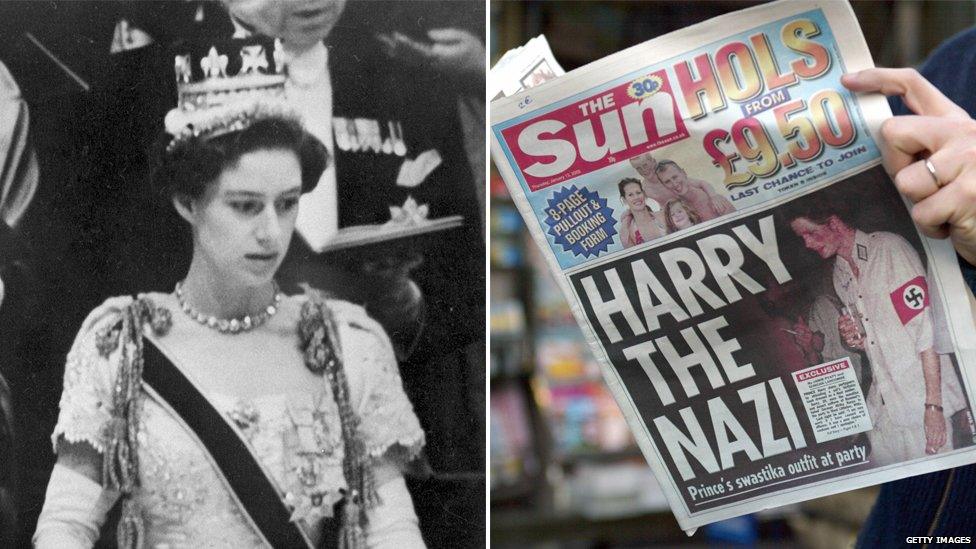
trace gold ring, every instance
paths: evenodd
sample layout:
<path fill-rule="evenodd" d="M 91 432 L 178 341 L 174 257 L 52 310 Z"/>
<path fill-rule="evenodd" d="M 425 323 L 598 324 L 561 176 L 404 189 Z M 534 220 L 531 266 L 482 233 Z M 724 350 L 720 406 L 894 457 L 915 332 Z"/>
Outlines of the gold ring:
<path fill-rule="evenodd" d="M 944 185 L 939 178 L 936 173 L 935 168 L 930 159 L 925 159 L 924 164 L 929 173 L 937 187 L 938 188 L 942 188 Z"/>

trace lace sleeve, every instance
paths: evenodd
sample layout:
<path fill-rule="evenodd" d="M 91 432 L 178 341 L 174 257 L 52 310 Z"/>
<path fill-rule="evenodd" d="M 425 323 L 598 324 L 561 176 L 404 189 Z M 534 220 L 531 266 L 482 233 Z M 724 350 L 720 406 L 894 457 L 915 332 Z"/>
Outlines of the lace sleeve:
<path fill-rule="evenodd" d="M 361 421 L 360 430 L 366 442 L 367 450 L 371 457 L 379 457 L 394 449 L 396 461 L 409 461 L 418 455 L 424 444 L 425 437 L 412 406 L 403 389 L 399 370 L 389 338 L 379 324 L 368 316 L 362 308 L 346 303 L 337 306 L 330 304 L 338 314 L 343 357 L 349 383 L 352 402 Z"/>
<path fill-rule="evenodd" d="M 130 302 L 132 298 L 112 298 L 89 314 L 73 344 L 66 361 L 59 417 L 51 438 L 56 451 L 58 439 L 63 436 L 67 442 L 87 442 L 100 452 L 105 451 L 106 435 L 104 427 L 111 418 L 113 405 L 112 392 L 118 368 L 119 350 L 115 348 L 107 357 L 102 355 L 99 349 L 100 334 L 107 334 L 120 319 L 122 309 Z"/>

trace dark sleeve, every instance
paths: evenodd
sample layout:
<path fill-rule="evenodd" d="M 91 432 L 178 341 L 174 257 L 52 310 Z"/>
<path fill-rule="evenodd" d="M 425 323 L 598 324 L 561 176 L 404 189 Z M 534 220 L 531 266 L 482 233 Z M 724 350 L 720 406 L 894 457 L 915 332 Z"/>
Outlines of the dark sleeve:
<path fill-rule="evenodd" d="M 940 45 L 917 70 L 951 100 L 963 108 L 972 116 L 976 116 L 976 78 L 976 26 L 957 34 Z M 960 257 L 959 262 L 966 282 L 970 288 L 976 288 L 976 269 Z M 889 103 L 895 116 L 911 114 L 900 97 L 889 97 Z"/>
<path fill-rule="evenodd" d="M 952 37 L 939 46 L 918 69 L 921 74 L 938 88 L 950 99 L 962 107 L 972 116 L 976 116 L 976 92 L 974 88 L 976 73 L 976 28 L 971 28 Z M 888 98 L 894 115 L 911 114 L 899 97 Z"/>

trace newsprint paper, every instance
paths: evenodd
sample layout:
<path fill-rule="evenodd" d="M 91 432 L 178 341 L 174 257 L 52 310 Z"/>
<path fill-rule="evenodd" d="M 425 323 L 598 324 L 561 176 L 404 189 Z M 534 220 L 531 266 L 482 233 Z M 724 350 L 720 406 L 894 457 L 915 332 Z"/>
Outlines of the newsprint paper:
<path fill-rule="evenodd" d="M 727 15 L 641 44 L 491 104 L 492 155 L 532 235 L 558 280 L 618 402 L 684 530 L 729 517 L 976 461 L 972 408 L 976 377 L 973 321 L 966 289 L 949 242 L 925 239 L 915 230 L 906 206 L 880 164 L 878 127 L 891 113 L 882 96 L 852 94 L 840 85 L 840 75 L 873 66 L 850 5 L 828 1 L 775 3 Z"/>

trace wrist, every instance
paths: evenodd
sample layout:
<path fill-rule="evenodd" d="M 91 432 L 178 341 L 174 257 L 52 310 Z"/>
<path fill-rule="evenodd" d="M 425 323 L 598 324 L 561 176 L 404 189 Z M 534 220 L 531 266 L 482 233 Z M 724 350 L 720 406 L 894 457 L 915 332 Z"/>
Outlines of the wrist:
<path fill-rule="evenodd" d="M 938 404 L 937 404 L 926 402 L 924 406 L 926 411 L 932 410 L 936 411 L 940 414 L 944 412 L 944 410 L 942 406 Z"/>

